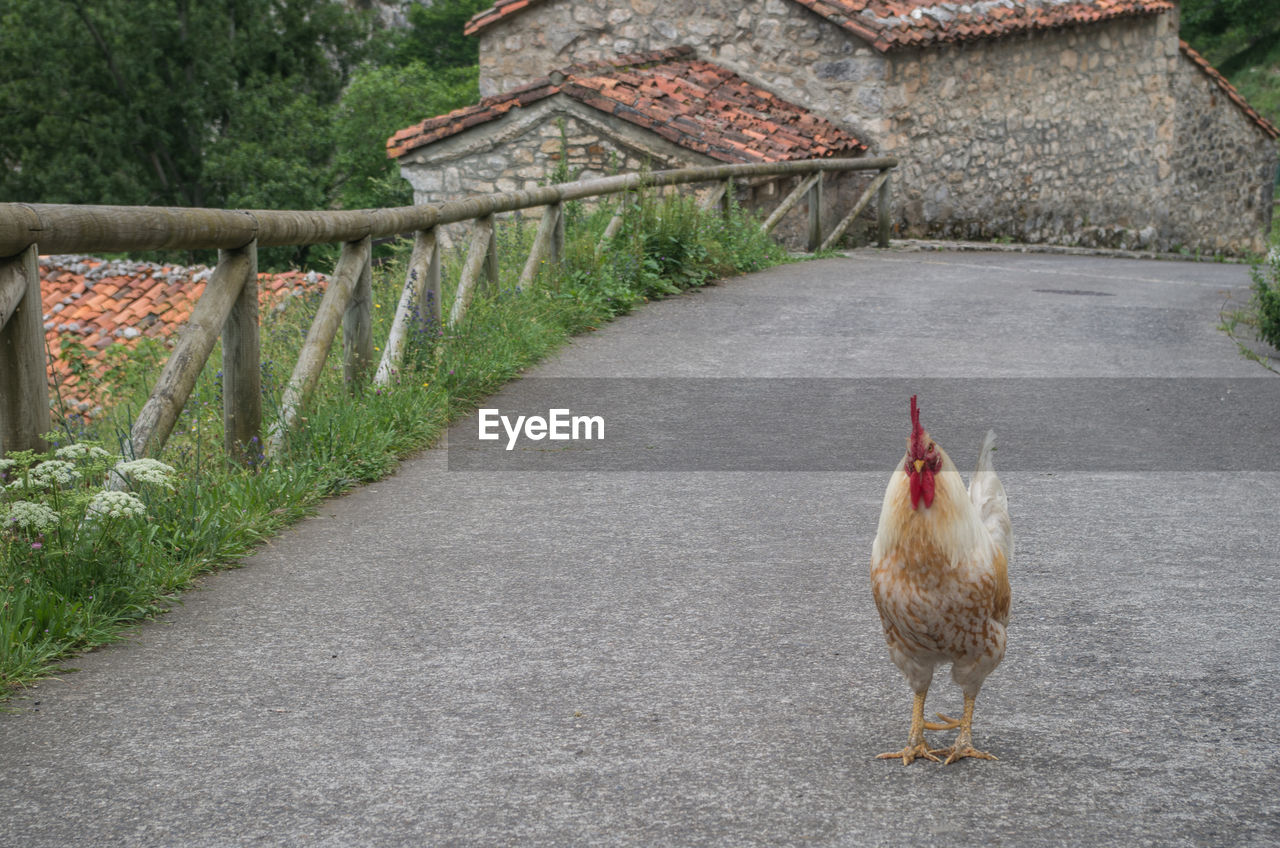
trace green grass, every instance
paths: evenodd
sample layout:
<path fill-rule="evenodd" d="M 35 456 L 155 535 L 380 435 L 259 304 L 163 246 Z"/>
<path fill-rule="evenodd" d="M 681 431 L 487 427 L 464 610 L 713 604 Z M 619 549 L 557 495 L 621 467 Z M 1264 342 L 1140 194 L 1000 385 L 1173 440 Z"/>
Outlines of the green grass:
<path fill-rule="evenodd" d="M 1280 351 L 1280 229 L 1274 221 L 1268 254 L 1254 261 L 1251 268 L 1252 286 L 1248 302 L 1229 298 L 1220 311 L 1220 329 L 1233 340 L 1242 356 L 1273 372 L 1280 373 L 1275 363 L 1274 351 Z"/>
<path fill-rule="evenodd" d="M 629 205 L 624 227 L 597 259 L 596 248 L 613 209 L 570 206 L 565 260 L 523 291 L 515 286 L 534 229 L 527 225 L 500 225 L 500 285 L 477 296 L 464 320 L 456 328 L 421 327 L 408 344 L 404 363 L 388 386 L 352 388 L 343 383 L 338 339 L 319 386 L 279 456 L 252 470 L 230 463 L 222 450 L 220 351 L 215 349 L 160 459 L 173 469 L 147 482 L 141 471 L 127 488 L 135 499 L 114 510 L 91 509 L 118 454 L 128 454 L 128 427 L 157 373 L 165 352 L 149 346 L 122 358 L 102 387 L 116 403 L 111 413 L 93 422 L 65 420 L 46 455 L 13 454 L 0 470 L 0 684 L 0 698 L 50 672 L 57 661 L 119 637 L 131 624 L 165 610 L 199 574 L 236 563 L 264 539 L 312 511 L 321 500 L 390 473 L 402 458 L 433 443 L 451 422 L 571 337 L 624 314 L 649 299 L 671 295 L 731 275 L 786 261 L 786 254 L 736 207 L 727 222 L 700 211 L 687 199 L 649 197 Z M 263 417 L 274 421 L 280 397 L 320 298 L 298 297 L 262 318 Z M 374 339 L 380 348 L 388 333 L 403 280 L 409 246 L 400 245 L 392 262 L 375 272 Z M 445 260 L 445 315 L 463 258 L 457 251 Z"/>

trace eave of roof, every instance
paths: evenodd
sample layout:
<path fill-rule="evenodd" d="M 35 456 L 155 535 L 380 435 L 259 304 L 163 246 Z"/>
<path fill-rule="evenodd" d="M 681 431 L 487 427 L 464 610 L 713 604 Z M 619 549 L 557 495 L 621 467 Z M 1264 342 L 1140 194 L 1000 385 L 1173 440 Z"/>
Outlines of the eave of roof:
<path fill-rule="evenodd" d="M 932 0 L 792 0 L 866 41 L 882 53 L 894 49 L 998 38 L 1023 33 L 1092 24 L 1116 18 L 1159 14 L 1176 8 L 1171 0 L 982 0 L 976 2 L 936 2 Z"/>
<path fill-rule="evenodd" d="M 398 157 L 559 93 L 596 110 L 645 129 L 681 147 L 724 162 L 768 162 L 858 154 L 866 151 L 866 145 L 830 122 L 738 77 L 728 70 L 696 58 L 690 47 L 622 57 L 614 61 L 572 65 L 520 88 L 482 100 L 479 104 L 426 120 L 396 133 L 387 142 L 389 156 Z"/>
<path fill-rule="evenodd" d="M 1196 51 L 1186 42 L 1180 40 L 1179 44 L 1182 52 L 1205 74 L 1222 89 L 1228 98 L 1239 108 L 1272 139 L 1280 138 L 1280 128 L 1253 109 L 1233 85 L 1200 54 Z"/>

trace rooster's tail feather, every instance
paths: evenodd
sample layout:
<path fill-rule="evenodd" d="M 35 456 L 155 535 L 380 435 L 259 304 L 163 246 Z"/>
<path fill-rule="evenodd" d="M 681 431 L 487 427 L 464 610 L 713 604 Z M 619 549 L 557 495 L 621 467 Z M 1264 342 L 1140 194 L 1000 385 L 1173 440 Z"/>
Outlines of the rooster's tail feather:
<path fill-rule="evenodd" d="M 970 499 L 977 509 L 982 522 L 1005 555 L 1007 561 L 1012 558 L 1012 536 L 1007 497 L 1005 490 L 995 471 L 993 456 L 996 451 L 996 434 L 990 429 L 984 439 L 979 452 L 977 464 L 969 486 Z"/>

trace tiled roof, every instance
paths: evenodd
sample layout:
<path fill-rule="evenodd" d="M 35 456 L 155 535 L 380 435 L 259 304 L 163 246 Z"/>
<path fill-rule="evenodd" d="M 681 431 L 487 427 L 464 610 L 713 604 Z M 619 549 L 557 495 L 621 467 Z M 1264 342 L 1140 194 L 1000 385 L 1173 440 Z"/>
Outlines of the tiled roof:
<path fill-rule="evenodd" d="M 1184 41 L 1180 41 L 1180 47 L 1183 53 L 1223 90 L 1227 97 L 1235 104 L 1273 139 L 1280 137 L 1280 129 L 1251 107 L 1243 97 L 1229 82 L 1222 74 L 1210 65 L 1208 61 Z"/>
<path fill-rule="evenodd" d="M 468 21 L 464 28 L 464 34 L 472 35 L 485 27 L 520 11 L 539 0 L 498 0 L 493 6 L 477 13 Z"/>
<path fill-rule="evenodd" d="M 39 258 L 44 328 L 51 358 L 49 366 L 50 386 L 55 405 L 59 396 L 67 411 L 91 416 L 110 400 L 97 395 L 97 384 L 110 368 L 106 351 L 114 345 L 135 346 L 140 338 L 168 339 L 186 321 L 213 271 L 205 266 L 185 267 L 144 262 L 112 261 L 89 257 L 43 256 Z M 259 273 L 259 299 L 264 306 L 275 305 L 288 297 L 325 286 L 324 275 L 293 271 L 273 274 Z M 63 354 L 64 340 L 82 344 L 87 353 L 74 360 Z"/>
<path fill-rule="evenodd" d="M 1151 14 L 1173 10 L 1175 4 L 1169 0 L 1000 0 L 974 0 L 970 2 L 937 2 L 933 0 L 792 0 L 884 51 L 895 48 L 1005 36 L 1016 33 L 1090 23 L 1123 16 Z M 498 0 L 493 6 L 473 16 L 463 30 L 468 34 L 475 34 L 491 24 L 515 14 L 540 0 Z"/>
<path fill-rule="evenodd" d="M 1098 22 L 1120 17 L 1154 14 L 1173 10 L 1175 4 L 1169 0 L 982 0 L 978 2 L 933 2 L 929 0 L 794 0 L 819 15 L 860 37 L 882 52 L 898 47 L 923 46 L 936 43 L 968 41 Z"/>
<path fill-rule="evenodd" d="M 432 118 L 394 134 L 387 142 L 389 156 L 396 157 L 550 96 L 561 93 L 602 112 L 644 128 L 680 146 L 725 162 L 772 162 L 856 154 L 866 151 L 865 145 L 830 122 L 745 81 L 728 70 L 694 58 L 692 48 L 684 47 L 623 57 L 615 61 L 574 65 L 552 73 L 549 77 L 483 100 L 477 105 Z"/>

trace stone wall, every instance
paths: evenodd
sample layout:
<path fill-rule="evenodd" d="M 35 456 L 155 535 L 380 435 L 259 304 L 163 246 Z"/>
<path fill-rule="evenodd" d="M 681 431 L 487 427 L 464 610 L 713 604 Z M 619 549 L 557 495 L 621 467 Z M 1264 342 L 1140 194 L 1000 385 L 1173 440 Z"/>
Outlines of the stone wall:
<path fill-rule="evenodd" d="M 406 154 L 401 160 L 401 173 L 413 186 L 415 204 L 435 204 L 469 195 L 532 189 L 547 184 L 563 166 L 571 179 L 589 179 L 616 173 L 710 164 L 711 160 L 657 139 L 643 139 L 602 123 L 599 117 L 561 96 L 511 113 L 495 121 Z"/>
<path fill-rule="evenodd" d="M 1181 56 L 1173 82 L 1177 105 L 1177 132 L 1171 167 L 1175 177 L 1172 193 L 1170 239 L 1180 246 L 1208 252 L 1261 253 L 1267 250 L 1264 234 L 1270 230 L 1277 159 L 1277 143 L 1255 124 L 1244 119 L 1241 109 L 1227 97 L 1225 92 L 1186 55 Z"/>
<path fill-rule="evenodd" d="M 903 163 L 894 180 L 895 228 L 900 235 L 975 238 L 1011 237 L 1021 241 L 1167 250 L 1183 247 L 1238 251 L 1259 247 L 1268 217 L 1276 145 L 1179 51 L 1176 13 L 1120 19 L 1082 27 L 880 54 L 855 37 L 788 0 L 670 0 L 544 0 L 481 32 L 481 91 L 496 94 L 574 62 L 689 44 L 699 55 L 850 130 L 871 147 L 871 155 L 893 155 Z"/>
<path fill-rule="evenodd" d="M 573 63 L 685 45 L 694 47 L 699 58 L 715 63 L 846 128 L 865 140 L 883 132 L 882 98 L 887 59 L 872 48 L 789 0 L 669 0 L 545 0 L 488 27 L 480 33 L 480 88 L 482 96 L 500 93 Z"/>
<path fill-rule="evenodd" d="M 1179 60 L 1176 34 L 1166 16 L 1122 20 L 1100 25 L 894 54 L 885 98 L 890 130 L 882 140 L 883 150 L 903 160 L 898 199 L 898 221 L 907 234 L 981 239 L 1008 235 L 1022 241 L 1135 247 L 1156 245 L 1168 220 L 1175 105 L 1167 79 Z"/>
<path fill-rule="evenodd" d="M 590 179 L 622 172 L 724 164 L 674 145 L 653 134 L 624 123 L 606 120 L 605 116 L 565 96 L 556 96 L 404 155 L 400 162 L 402 175 L 414 187 L 414 204 L 436 204 L 470 195 L 531 189 L 548 183 L 552 174 L 566 173 L 571 180 Z M 828 232 L 852 206 L 871 176 L 866 172 L 826 175 L 822 214 Z M 801 178 L 786 178 L 738 185 L 737 203 L 764 218 Z M 774 232 L 782 243 L 797 250 L 807 246 L 808 204 L 803 201 L 782 220 Z M 856 227 L 850 228 L 848 243 L 864 241 L 874 224 L 874 202 Z M 710 186 L 687 189 L 701 196 Z M 539 209 L 521 213 L 525 217 L 538 217 Z M 453 228 L 453 236 L 466 228 Z"/>

